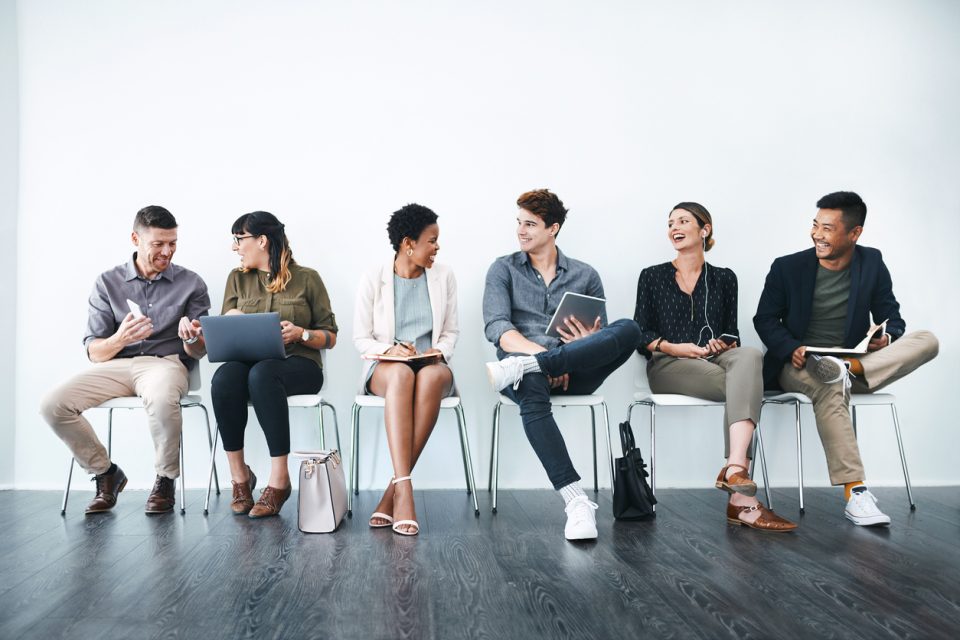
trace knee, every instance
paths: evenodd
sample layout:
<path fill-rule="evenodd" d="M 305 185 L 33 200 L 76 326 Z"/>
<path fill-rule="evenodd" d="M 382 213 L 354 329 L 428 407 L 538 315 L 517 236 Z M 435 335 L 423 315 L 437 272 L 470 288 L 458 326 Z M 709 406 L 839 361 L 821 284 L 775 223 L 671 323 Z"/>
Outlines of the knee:
<path fill-rule="evenodd" d="M 747 346 L 749 347 L 739 347 L 734 350 L 734 353 L 738 354 L 739 359 L 756 367 L 759 371 L 762 367 L 763 356 L 759 349 Z"/>
<path fill-rule="evenodd" d="M 448 368 L 442 365 L 432 365 L 424 368 L 417 372 L 415 378 L 416 389 L 431 389 L 444 386 L 450 379 L 451 375 Z"/>
<path fill-rule="evenodd" d="M 552 414 L 552 405 L 550 399 L 550 388 L 546 377 L 541 374 L 528 374 L 523 379 L 516 392 L 516 401 L 519 407 L 521 416 L 527 419 L 540 419 Z"/>
<path fill-rule="evenodd" d="M 925 361 L 931 360 L 937 356 L 939 352 L 939 340 L 931 331 L 924 330 L 916 332 L 917 337 L 921 339 L 921 351 Z"/>
<path fill-rule="evenodd" d="M 387 384 L 388 390 L 400 390 L 405 389 L 412 390 L 417 376 L 410 367 L 404 364 L 393 364 L 384 372 Z"/>
<path fill-rule="evenodd" d="M 145 408 L 154 408 L 163 407 L 168 408 L 179 407 L 180 402 L 182 395 L 181 389 L 175 384 L 167 384 L 142 395 L 142 398 Z"/>
<path fill-rule="evenodd" d="M 266 360 L 257 363 L 250 368 L 249 375 L 247 379 L 248 388 L 250 393 L 254 394 L 258 389 L 262 389 L 274 383 L 278 378 L 272 361 Z"/>
<path fill-rule="evenodd" d="M 49 394 L 42 400 L 40 410 L 41 415 L 47 423 L 52 425 L 60 420 L 76 413 L 75 411 L 71 411 L 63 400 L 61 394 L 54 392 Z"/>
<path fill-rule="evenodd" d="M 240 362 L 226 362 L 219 367 L 215 372 L 211 380 L 211 392 L 218 394 L 231 392 L 237 386 L 244 384 L 245 372 L 248 368 Z"/>
<path fill-rule="evenodd" d="M 633 319 L 624 318 L 611 323 L 608 327 L 616 329 L 619 339 L 623 341 L 625 347 L 636 348 L 641 339 L 641 331 L 638 324 Z"/>

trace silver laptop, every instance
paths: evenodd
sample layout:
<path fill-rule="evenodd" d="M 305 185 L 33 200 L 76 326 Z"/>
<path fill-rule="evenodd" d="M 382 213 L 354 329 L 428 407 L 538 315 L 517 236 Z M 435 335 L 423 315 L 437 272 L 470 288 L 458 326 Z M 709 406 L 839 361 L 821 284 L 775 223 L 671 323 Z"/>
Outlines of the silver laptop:
<path fill-rule="evenodd" d="M 240 361 L 245 362 L 257 362 L 268 359 L 284 359 L 286 355 L 281 334 L 279 312 L 270 313 L 240 314 L 217 316 L 202 316 L 200 320 L 210 362 Z"/>

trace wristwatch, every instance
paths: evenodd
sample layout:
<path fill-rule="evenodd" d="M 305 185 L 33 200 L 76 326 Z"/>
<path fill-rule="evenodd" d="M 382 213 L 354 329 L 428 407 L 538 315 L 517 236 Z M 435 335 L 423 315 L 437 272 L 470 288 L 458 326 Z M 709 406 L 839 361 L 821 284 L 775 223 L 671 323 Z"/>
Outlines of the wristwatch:
<path fill-rule="evenodd" d="M 307 342 L 311 339 L 311 335 L 309 331 L 308 330 L 304 330 L 301 337 L 301 341 L 303 342 Z"/>
<path fill-rule="evenodd" d="M 198 341 L 200 336 L 198 335 L 197 335 L 190 338 L 182 341 L 186 345 L 190 345 L 194 344 Z"/>

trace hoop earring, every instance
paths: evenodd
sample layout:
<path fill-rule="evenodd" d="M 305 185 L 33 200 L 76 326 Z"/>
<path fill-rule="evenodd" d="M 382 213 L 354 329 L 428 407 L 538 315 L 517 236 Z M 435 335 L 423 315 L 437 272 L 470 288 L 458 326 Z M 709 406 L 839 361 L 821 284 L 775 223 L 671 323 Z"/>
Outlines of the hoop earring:
<path fill-rule="evenodd" d="M 413 255 L 413 251 L 412 249 L 408 249 L 406 253 L 407 256 L 410 257 Z"/>

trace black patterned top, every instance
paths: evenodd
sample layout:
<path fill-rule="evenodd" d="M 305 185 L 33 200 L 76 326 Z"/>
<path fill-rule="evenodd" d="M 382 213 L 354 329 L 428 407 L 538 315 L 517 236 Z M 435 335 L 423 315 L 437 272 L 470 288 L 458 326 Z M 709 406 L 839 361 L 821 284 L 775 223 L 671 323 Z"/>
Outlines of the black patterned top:
<path fill-rule="evenodd" d="M 694 343 L 704 347 L 711 337 L 716 338 L 725 333 L 739 336 L 737 307 L 738 301 L 738 285 L 736 276 L 731 269 L 713 266 L 706 263 L 690 296 L 681 290 L 676 279 L 676 268 L 669 262 L 644 269 L 638 278 L 637 297 L 634 318 L 642 332 L 641 346 L 637 351 L 648 359 L 651 355 L 646 346 L 660 337 L 671 343 Z"/>

